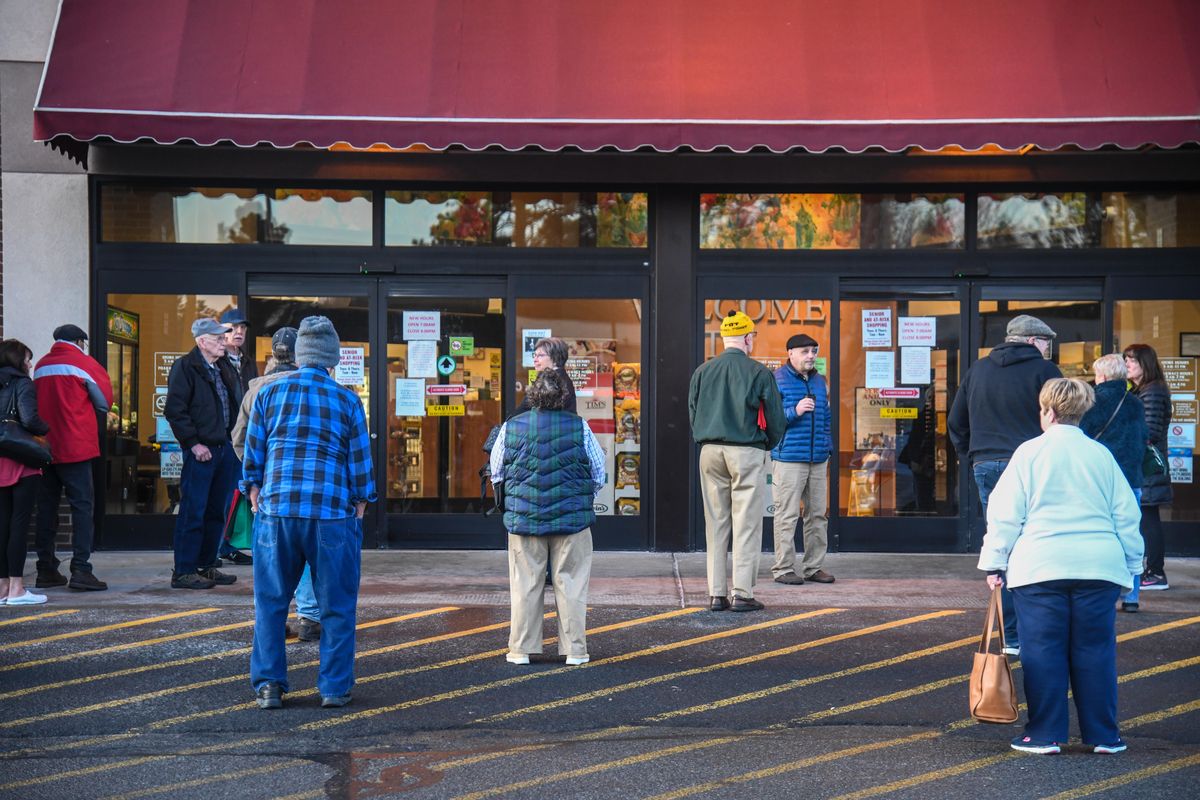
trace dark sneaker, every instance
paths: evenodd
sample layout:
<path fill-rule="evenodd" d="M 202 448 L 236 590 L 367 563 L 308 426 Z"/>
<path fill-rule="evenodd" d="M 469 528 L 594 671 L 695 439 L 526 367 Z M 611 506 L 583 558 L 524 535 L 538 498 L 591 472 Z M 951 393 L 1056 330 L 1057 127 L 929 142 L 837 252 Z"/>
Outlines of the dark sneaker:
<path fill-rule="evenodd" d="M 186 573 L 182 575 L 174 574 L 171 581 L 171 587 L 178 589 L 211 589 L 216 585 L 215 582 L 197 573 Z"/>
<path fill-rule="evenodd" d="M 803 585 L 805 581 L 801 576 L 794 572 L 787 572 L 775 577 L 774 581 L 778 583 L 789 585 Z"/>
<path fill-rule="evenodd" d="M 1164 575 L 1155 574 L 1147 572 L 1142 576 L 1141 583 L 1141 591 L 1150 591 L 1165 590 L 1169 589 L 1169 583 Z"/>
<path fill-rule="evenodd" d="M 1030 737 L 1026 736 L 1019 736 L 1011 740 L 1010 746 L 1015 750 L 1026 753 L 1043 755 L 1056 754 L 1061 753 L 1061 746 L 1057 742 L 1040 741 L 1034 740 Z"/>
<path fill-rule="evenodd" d="M 253 558 L 249 555 L 240 551 L 235 550 L 221 556 L 221 560 L 231 565 L 242 566 L 249 566 L 253 564 Z"/>
<path fill-rule="evenodd" d="M 805 580 L 812 582 L 824 584 L 830 584 L 836 581 L 835 580 L 834 576 L 822 570 L 818 570 L 818 571 L 806 577 Z"/>
<path fill-rule="evenodd" d="M 731 610 L 735 612 L 745 612 L 756 611 L 764 609 L 764 604 L 755 599 L 739 597 L 735 596 L 731 605 Z"/>
<path fill-rule="evenodd" d="M 100 591 L 107 590 L 108 586 L 107 583 L 99 580 L 91 572 L 73 571 L 68 586 L 71 590 L 88 591 Z"/>
<path fill-rule="evenodd" d="M 1092 752 L 1098 754 L 1115 754 L 1123 752 L 1127 749 L 1126 743 L 1122 740 L 1118 740 L 1116 743 L 1108 744 L 1095 745 Z"/>
<path fill-rule="evenodd" d="M 257 704 L 260 709 L 274 709 L 281 708 L 283 704 L 282 699 L 283 690 L 280 684 L 273 682 L 267 682 L 258 689 L 256 693 Z"/>
<path fill-rule="evenodd" d="M 1121 611 L 1128 613 L 1137 613 L 1139 610 L 1139 603 L 1135 602 L 1125 602 L 1123 601 L 1121 605 Z"/>
<path fill-rule="evenodd" d="M 721 596 L 710 596 L 710 611 L 724 611 L 730 608 L 729 600 L 725 597 Z"/>
<path fill-rule="evenodd" d="M 321 702 L 321 708 L 336 708 L 343 707 L 349 704 L 352 698 L 350 694 L 336 696 L 323 696 Z"/>
<path fill-rule="evenodd" d="M 68 579 L 56 569 L 50 570 L 42 570 L 38 569 L 35 588 L 52 588 L 67 585 Z"/>
<path fill-rule="evenodd" d="M 229 585 L 235 583 L 238 577 L 226 574 L 221 572 L 214 567 L 199 570 L 198 574 L 203 577 L 211 581 L 216 585 Z"/>
<path fill-rule="evenodd" d="M 319 622 L 302 617 L 298 618 L 298 631 L 297 636 L 299 640 L 309 642 L 319 641 L 321 637 L 321 626 Z"/>

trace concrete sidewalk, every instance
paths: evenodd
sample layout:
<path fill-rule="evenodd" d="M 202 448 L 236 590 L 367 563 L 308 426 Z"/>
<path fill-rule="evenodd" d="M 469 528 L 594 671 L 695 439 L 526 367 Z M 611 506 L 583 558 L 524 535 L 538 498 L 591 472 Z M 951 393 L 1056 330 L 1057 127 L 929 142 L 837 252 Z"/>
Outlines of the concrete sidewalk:
<path fill-rule="evenodd" d="M 982 607 L 987 595 L 983 574 L 975 568 L 976 554 L 935 554 L 832 553 L 824 567 L 838 578 L 835 584 L 790 586 L 774 583 L 770 574 L 771 555 L 763 553 L 756 595 L 768 608 L 841 607 L 888 607 L 926 609 Z M 391 551 L 364 550 L 360 604 L 364 606 L 507 606 L 509 601 L 506 551 Z M 47 590 L 50 605 L 109 606 L 138 604 L 235 606 L 252 604 L 252 567 L 223 567 L 239 579 L 233 586 L 204 591 L 172 590 L 169 585 L 173 554 L 162 551 L 104 551 L 93 554 L 95 574 L 110 585 L 108 592 L 77 592 L 63 588 Z M 681 607 L 707 604 L 705 553 L 599 552 L 594 557 L 589 600 L 591 606 Z M 1167 559 L 1166 569 L 1172 589 L 1142 594 L 1142 612 L 1194 613 L 1200 606 L 1200 559 Z M 33 587 L 32 561 L 27 567 L 27 582 Z"/>

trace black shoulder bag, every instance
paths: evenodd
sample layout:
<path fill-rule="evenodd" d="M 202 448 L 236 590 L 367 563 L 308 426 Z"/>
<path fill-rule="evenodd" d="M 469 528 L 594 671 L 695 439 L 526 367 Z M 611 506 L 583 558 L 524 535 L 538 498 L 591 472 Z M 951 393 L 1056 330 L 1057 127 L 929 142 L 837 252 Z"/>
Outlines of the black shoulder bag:
<path fill-rule="evenodd" d="M 16 386 L 12 387 L 11 400 L 4 419 L 0 421 L 0 454 L 32 468 L 43 468 L 51 465 L 52 457 L 48 443 L 42 438 L 30 433 L 20 422 L 17 407 Z"/>

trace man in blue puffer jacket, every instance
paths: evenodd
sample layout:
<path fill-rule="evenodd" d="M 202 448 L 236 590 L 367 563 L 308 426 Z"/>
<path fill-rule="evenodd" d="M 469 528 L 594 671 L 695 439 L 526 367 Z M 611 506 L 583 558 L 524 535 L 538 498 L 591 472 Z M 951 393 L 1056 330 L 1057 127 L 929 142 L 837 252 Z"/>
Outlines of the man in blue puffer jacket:
<path fill-rule="evenodd" d="M 835 577 L 822 569 L 827 547 L 828 518 L 827 510 L 828 461 L 832 451 L 829 398 L 826 381 L 814 368 L 820 345 L 807 334 L 796 334 L 787 341 L 788 362 L 773 373 L 782 395 L 787 425 L 784 437 L 772 452 L 772 478 L 775 504 L 774 527 L 775 559 L 772 570 L 776 582 L 798 586 L 806 581 L 831 584 Z M 803 557 L 799 570 L 796 565 L 795 531 L 802 504 L 803 508 Z"/>

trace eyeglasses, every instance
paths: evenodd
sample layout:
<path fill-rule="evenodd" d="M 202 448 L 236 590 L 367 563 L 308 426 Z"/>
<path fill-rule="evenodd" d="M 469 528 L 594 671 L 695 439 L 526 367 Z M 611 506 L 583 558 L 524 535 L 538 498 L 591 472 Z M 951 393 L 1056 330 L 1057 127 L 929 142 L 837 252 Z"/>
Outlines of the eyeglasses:
<path fill-rule="evenodd" d="M 538 359 L 549 358 L 548 354 L 543 351 L 538 350 L 533 353 L 533 358 Z"/>

